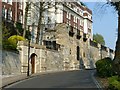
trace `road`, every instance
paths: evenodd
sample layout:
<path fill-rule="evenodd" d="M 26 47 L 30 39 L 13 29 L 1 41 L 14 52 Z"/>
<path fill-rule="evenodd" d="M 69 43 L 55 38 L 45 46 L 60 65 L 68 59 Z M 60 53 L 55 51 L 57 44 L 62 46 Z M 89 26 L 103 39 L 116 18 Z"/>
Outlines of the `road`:
<path fill-rule="evenodd" d="M 70 71 L 62 72 L 52 73 L 40 75 L 37 76 L 29 79 L 18 82 L 8 86 L 5 88 L 98 88 L 98 86 L 93 78 L 93 75 L 92 74 L 96 71 L 92 70 L 78 70 L 76 71 Z"/>

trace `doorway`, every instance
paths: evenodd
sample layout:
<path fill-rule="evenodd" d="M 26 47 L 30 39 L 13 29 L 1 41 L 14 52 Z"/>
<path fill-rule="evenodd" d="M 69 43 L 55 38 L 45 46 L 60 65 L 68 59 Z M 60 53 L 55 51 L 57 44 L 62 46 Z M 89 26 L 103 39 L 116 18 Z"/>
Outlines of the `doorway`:
<path fill-rule="evenodd" d="M 34 74 L 35 72 L 35 56 L 38 56 L 34 53 L 32 53 L 31 56 L 31 73 Z"/>
<path fill-rule="evenodd" d="M 80 48 L 81 47 L 77 46 L 77 60 L 81 59 L 80 58 L 79 53 L 80 55 Z"/>

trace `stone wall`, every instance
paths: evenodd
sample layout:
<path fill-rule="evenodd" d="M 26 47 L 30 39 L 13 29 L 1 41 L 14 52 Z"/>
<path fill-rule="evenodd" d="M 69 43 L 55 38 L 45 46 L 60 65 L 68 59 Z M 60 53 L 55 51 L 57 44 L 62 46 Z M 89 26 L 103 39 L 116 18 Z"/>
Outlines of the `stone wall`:
<path fill-rule="evenodd" d="M 55 43 L 60 45 L 60 46 L 57 50 L 50 48 L 49 49 L 44 45 L 41 46 L 36 44 L 31 43 L 30 46 L 30 54 L 31 56 L 34 52 L 37 56 L 36 58 L 35 56 L 35 73 L 50 71 L 54 71 L 69 70 L 87 69 L 91 69 L 96 68 L 95 64 L 97 60 L 98 60 L 105 57 L 111 57 L 113 60 L 114 55 L 114 51 L 108 48 L 92 41 L 89 34 L 85 37 L 83 31 L 80 32 L 80 38 L 77 38 L 77 32 L 75 31 L 71 33 L 73 34 L 71 37 L 70 33 L 69 28 L 67 25 L 63 24 L 58 24 L 55 28 L 55 30 L 46 31 L 46 32 L 44 35 L 43 40 L 53 41 L 57 42 Z M 27 72 L 28 64 L 28 43 L 26 42 L 19 42 L 18 45 L 19 52 L 20 56 L 21 66 L 21 71 L 22 73 L 26 73 Z M 32 67 L 30 62 L 30 73 L 32 68 Z M 79 48 L 79 49 L 76 48 L 80 47 Z"/>
<path fill-rule="evenodd" d="M 46 50 L 46 56 L 43 57 L 46 57 L 45 65 L 46 67 L 45 66 L 46 69 L 44 70 L 49 71 L 59 71 L 64 70 L 63 56 L 62 53 L 59 52 L 54 50 Z M 42 66 L 44 66 L 43 64 Z"/>
<path fill-rule="evenodd" d="M 31 43 L 30 50 L 30 56 L 33 52 L 34 53 L 38 56 L 35 57 L 35 73 L 43 72 L 52 71 L 59 71 L 64 70 L 63 55 L 61 52 L 55 50 L 51 50 L 47 49 L 43 46 L 36 46 L 36 45 Z M 26 73 L 28 68 L 28 47 L 26 42 L 19 42 L 18 46 L 21 58 L 20 59 L 22 64 L 21 65 L 21 71 L 22 73 Z M 30 66 L 30 74 L 31 72 L 32 67 L 31 65 L 31 59 L 29 64 Z"/>
<path fill-rule="evenodd" d="M 20 71 L 21 67 L 21 62 L 19 56 L 19 54 L 15 52 L 5 51 L 3 49 L 2 54 L 2 73 L 3 75 L 16 74 L 21 74 L 21 69 Z"/>
<path fill-rule="evenodd" d="M 89 56 L 89 60 L 93 63 L 93 68 L 96 68 L 95 64 L 97 61 L 106 57 L 110 57 L 112 60 L 114 57 L 114 51 L 107 47 L 99 44 L 95 42 L 91 41 L 89 42 L 93 44 L 90 44 L 89 53 L 88 52 Z M 90 62 L 90 64 L 91 64 L 91 63 Z"/>

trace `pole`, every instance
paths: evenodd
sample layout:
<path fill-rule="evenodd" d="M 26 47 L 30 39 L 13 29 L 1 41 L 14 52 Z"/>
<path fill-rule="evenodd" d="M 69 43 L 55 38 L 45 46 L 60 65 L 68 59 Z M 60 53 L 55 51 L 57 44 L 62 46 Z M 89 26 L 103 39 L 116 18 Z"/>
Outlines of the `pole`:
<path fill-rule="evenodd" d="M 30 56 L 29 58 L 30 54 L 30 40 L 28 40 L 28 67 L 27 76 L 29 76 L 29 62 Z"/>

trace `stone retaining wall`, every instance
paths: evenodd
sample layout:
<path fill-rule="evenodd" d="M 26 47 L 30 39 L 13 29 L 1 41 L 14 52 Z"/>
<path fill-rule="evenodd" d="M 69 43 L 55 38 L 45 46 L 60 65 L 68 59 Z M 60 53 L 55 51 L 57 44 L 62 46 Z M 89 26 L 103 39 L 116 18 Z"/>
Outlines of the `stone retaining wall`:
<path fill-rule="evenodd" d="M 21 72 L 21 62 L 19 57 L 19 53 L 8 51 L 2 51 L 2 73 L 3 75 L 16 74 L 20 74 Z"/>

